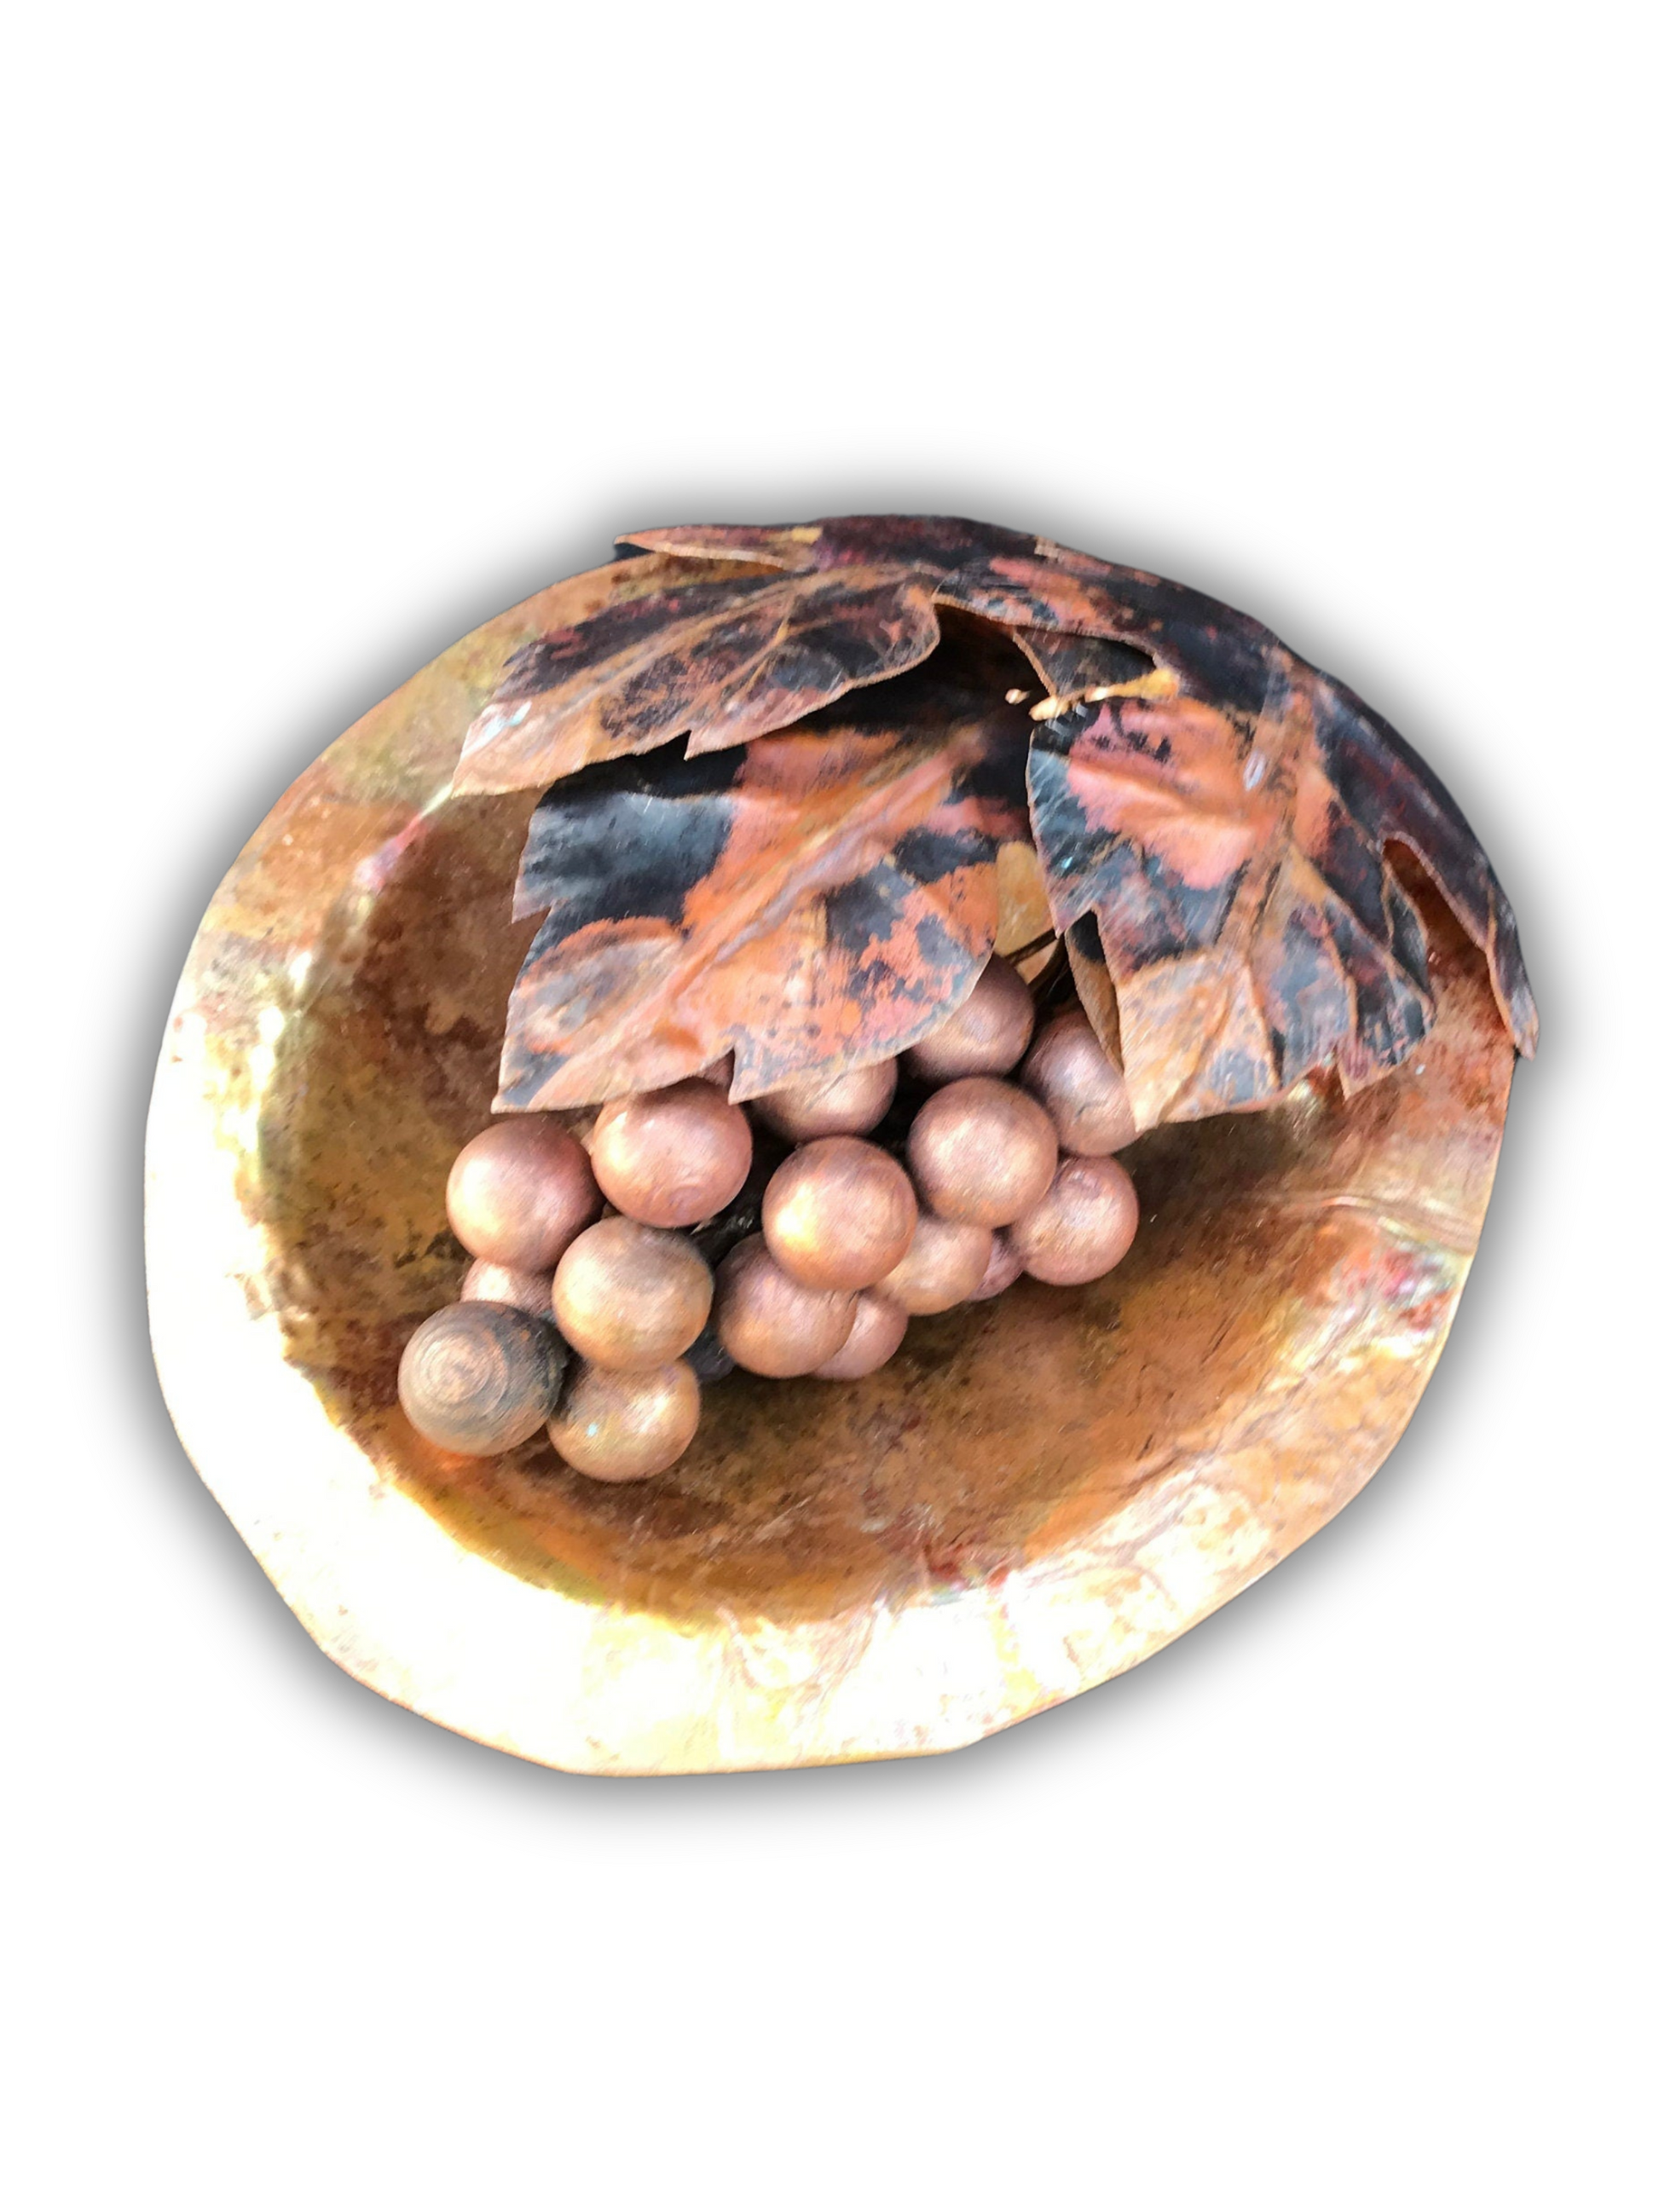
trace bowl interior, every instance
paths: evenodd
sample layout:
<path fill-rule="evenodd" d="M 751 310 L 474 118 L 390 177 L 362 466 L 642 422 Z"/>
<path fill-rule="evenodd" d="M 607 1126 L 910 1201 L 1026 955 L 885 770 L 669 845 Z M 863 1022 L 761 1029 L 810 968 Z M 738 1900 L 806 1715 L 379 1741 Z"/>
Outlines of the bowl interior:
<path fill-rule="evenodd" d="M 890 1366 L 856 1385 L 735 1376 L 708 1388 L 699 1437 L 680 1464 L 655 1481 L 611 1486 L 567 1471 L 544 1441 L 483 1462 L 442 1453 L 413 1432 L 396 1403 L 397 1361 L 416 1324 L 455 1296 L 467 1260 L 445 1224 L 444 1185 L 455 1152 L 489 1119 L 507 993 L 535 924 L 507 921 L 530 797 L 430 804 L 340 874 L 311 950 L 305 994 L 283 1026 L 260 1108 L 255 1209 L 268 1242 L 267 1293 L 281 1321 L 285 1351 L 382 1475 L 411 1495 L 459 1542 L 525 1580 L 578 1598 L 681 1619 L 821 1620 L 981 1584 L 1137 1531 L 1170 1471 L 1261 1437 L 1260 1510 L 1279 1516 L 1285 1549 L 1343 1503 L 1381 1456 L 1328 1450 L 1334 1404 L 1360 1358 L 1397 1433 L 1433 1362 L 1477 1235 L 1500 1131 L 1511 1057 L 1478 958 L 1425 886 L 1442 1012 L 1431 1042 L 1408 1066 L 1352 1101 L 1310 1084 L 1278 1109 L 1154 1131 L 1124 1155 L 1142 1195 L 1143 1231 L 1127 1261 L 1101 1284 L 1070 1291 L 1023 1280 L 997 1301 L 915 1322 Z"/>

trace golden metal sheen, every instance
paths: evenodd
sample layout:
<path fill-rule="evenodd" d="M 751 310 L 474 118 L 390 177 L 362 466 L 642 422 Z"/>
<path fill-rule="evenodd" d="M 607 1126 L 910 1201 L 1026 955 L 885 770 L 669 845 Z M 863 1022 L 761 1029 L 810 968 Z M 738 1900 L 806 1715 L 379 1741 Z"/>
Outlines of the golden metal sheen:
<path fill-rule="evenodd" d="M 968 1743 L 1132 1667 L 1235 1595 L 1323 1525 L 1372 1474 L 1404 1428 L 1445 1339 L 1478 1237 L 1498 1156 L 1513 1058 L 1478 956 L 1449 925 L 1434 938 L 1440 1017 L 1429 1042 L 1399 1072 L 1346 1103 L 1307 1085 L 1282 1109 L 1153 1130 L 1121 1155 L 1141 1194 L 1141 1234 L 1112 1275 L 1077 1291 L 1020 1279 L 1000 1298 L 914 1320 L 894 1359 L 860 1383 L 734 1376 L 707 1391 L 702 1424 L 685 1457 L 655 1481 L 610 1485 L 565 1472 L 540 1438 L 496 1461 L 467 1461 L 420 1441 L 396 1405 L 398 1354 L 420 1321 L 456 1296 L 468 1262 L 445 1224 L 444 1184 L 457 1150 L 489 1121 L 507 997 L 535 923 L 510 921 L 511 890 L 533 793 L 453 799 L 448 784 L 463 733 L 514 648 L 631 592 L 639 562 L 562 584 L 473 633 L 362 720 L 288 792 L 227 876 L 193 944 L 171 1015 L 149 1124 L 148 1224 L 152 1334 L 167 1401 L 187 1449 L 276 1585 L 320 1646 L 361 1681 L 451 1728 L 526 1758 L 585 1772 L 635 1774 L 777 1766 L 941 1751 Z M 1003 948 L 1030 941 L 1022 915 Z"/>
<path fill-rule="evenodd" d="M 836 1291 L 864 1291 L 896 1267 L 910 1248 L 919 1212 L 915 1190 L 902 1165 L 884 1150 L 854 1136 L 833 1136 L 807 1140 L 776 1169 L 765 1191 L 762 1218 L 767 1247 L 786 1271 L 809 1287 Z"/>

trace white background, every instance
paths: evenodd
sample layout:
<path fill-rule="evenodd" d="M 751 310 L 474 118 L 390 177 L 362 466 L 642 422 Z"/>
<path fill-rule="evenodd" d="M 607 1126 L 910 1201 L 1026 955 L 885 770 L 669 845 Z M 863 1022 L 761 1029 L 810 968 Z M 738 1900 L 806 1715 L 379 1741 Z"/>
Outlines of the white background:
<path fill-rule="evenodd" d="M 348 2206 L 1627 2207 L 1651 2202 L 1654 1511 L 1651 232 L 1641 227 L 1652 74 L 1637 5 L 1152 6 L 373 7 L 37 9 L 8 66 L 7 658 L 9 1310 L 5 1594 L 9 2194 L 20 2208 Z M 1130 1678 L 950 1759 L 796 1774 L 617 1784 L 540 1771 L 451 1736 L 361 1690 L 315 1652 L 188 1468 L 148 1367 L 137 1234 L 141 1125 L 170 989 L 210 890 L 262 813 L 327 740 L 438 649 L 636 525 L 875 509 L 964 511 L 1174 574 L 1248 608 L 1356 686 L 1425 750 L 1474 818 L 1516 905 L 1544 1021 L 1541 1057 L 1522 1071 L 1489 1229 L 1451 1344 L 1407 1438 L 1358 1503 L 1267 1581 Z"/>

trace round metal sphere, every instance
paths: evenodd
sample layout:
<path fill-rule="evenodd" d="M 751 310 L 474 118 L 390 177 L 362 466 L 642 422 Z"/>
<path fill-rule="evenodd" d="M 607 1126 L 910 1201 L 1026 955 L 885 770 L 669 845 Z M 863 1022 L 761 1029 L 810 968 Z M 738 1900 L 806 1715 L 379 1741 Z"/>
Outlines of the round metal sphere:
<path fill-rule="evenodd" d="M 404 1351 L 398 1374 L 399 1399 L 410 1421 L 428 1439 L 448 1451 L 484 1457 L 505 1451 L 527 1440 L 550 1415 L 565 1363 L 564 1349 L 545 1323 L 506 1304 L 471 1302 L 444 1309 L 418 1327 Z"/>
<path fill-rule="evenodd" d="M 738 1364 L 762 1376 L 782 1377 L 811 1373 L 842 1347 L 852 1329 L 856 1301 L 851 1293 L 812 1289 L 794 1280 L 773 1258 L 761 1236 L 744 1238 L 726 1257 L 718 1271 L 715 1315 L 720 1341 Z"/>
<path fill-rule="evenodd" d="M 865 1289 L 891 1270 L 908 1249 L 919 1212 L 915 1191 L 902 1165 L 879 1148 L 855 1137 L 835 1136 L 811 1140 L 790 1155 L 775 1171 L 765 1191 L 762 1216 L 765 1242 L 774 1258 L 798 1281 L 815 1289 L 851 1291 Z"/>
<path fill-rule="evenodd" d="M 607 1200 L 636 1221 L 660 1229 L 690 1227 L 718 1212 L 735 1198 L 746 1179 L 752 1155 L 752 1136 L 746 1115 L 713 1084 L 693 1078 L 661 1090 L 611 1102 L 600 1112 L 590 1143 L 592 1171 Z"/>
<path fill-rule="evenodd" d="M 524 1114 L 495 1123 L 471 1139 L 459 1154 L 450 1171 L 447 1194 L 449 1220 L 456 1236 L 473 1255 L 522 1271 L 540 1272 L 550 1269 L 575 1236 L 599 1214 L 603 1201 L 583 1148 L 551 1115 Z"/>
<path fill-rule="evenodd" d="M 924 1212 L 919 1218 L 911 1248 L 903 1259 L 875 1288 L 876 1294 L 912 1315 L 939 1313 L 970 1297 L 983 1279 L 993 1252 L 993 1231 L 985 1226 L 947 1220 Z"/>
<path fill-rule="evenodd" d="M 702 1405 L 697 1378 L 685 1361 L 677 1361 L 625 1373 L 591 1365 L 579 1366 L 547 1430 L 554 1447 L 569 1467 L 590 1478 L 614 1481 L 637 1480 L 662 1473 L 683 1455 L 696 1434 Z"/>
<path fill-rule="evenodd" d="M 1139 1224 L 1139 1204 L 1133 1184 L 1121 1165 L 1114 1158 L 1069 1157 L 1063 1160 L 1048 1193 L 1010 1229 L 1010 1240 L 1029 1275 L 1048 1284 L 1071 1285 L 1093 1281 L 1115 1267 L 1130 1249 Z"/>
<path fill-rule="evenodd" d="M 1030 1042 L 1035 1022 L 1035 1006 L 1030 990 L 1012 965 L 994 954 L 964 1001 L 904 1054 L 906 1071 L 927 1081 L 945 1082 L 971 1075 L 1002 1075 L 1016 1066 Z"/>
<path fill-rule="evenodd" d="M 479 1301 L 505 1304 L 544 1319 L 552 1318 L 552 1276 L 550 1271 L 532 1272 L 507 1267 L 494 1261 L 475 1261 L 464 1278 L 459 1295 L 463 1301 Z"/>
<path fill-rule="evenodd" d="M 969 1294 L 969 1302 L 984 1302 L 1000 1295 L 1024 1272 L 1024 1264 L 1005 1231 L 993 1231 L 993 1249 L 990 1261 L 977 1288 Z"/>
<path fill-rule="evenodd" d="M 1075 1006 L 1055 1017 L 1040 1033 L 1021 1073 L 1021 1082 L 1043 1105 L 1054 1123 L 1062 1150 L 1075 1154 L 1097 1158 L 1116 1152 L 1135 1138 L 1135 1124 L 1125 1078 L 1099 1042 L 1085 1012 Z"/>
<path fill-rule="evenodd" d="M 865 1377 L 883 1365 L 896 1353 L 907 1329 L 909 1316 L 902 1308 L 884 1297 L 866 1291 L 857 1299 L 852 1328 L 844 1346 L 829 1359 L 811 1371 L 823 1379 L 851 1380 Z"/>
<path fill-rule="evenodd" d="M 554 1273 L 554 1316 L 562 1334 L 585 1359 L 608 1369 L 643 1370 L 678 1358 L 693 1344 L 709 1316 L 714 1287 L 710 1270 L 689 1238 L 615 1215 L 593 1224 L 572 1243 Z"/>
<path fill-rule="evenodd" d="M 986 1077 L 970 1077 L 951 1083 L 925 1101 L 912 1126 L 907 1148 L 913 1174 L 923 1203 L 943 1218 L 990 1227 L 1004 1226 L 1028 1210 L 1051 1182 L 1059 1157 L 1054 1125 L 1036 1101 L 1012 1085 Z"/>
<path fill-rule="evenodd" d="M 897 1079 L 897 1062 L 887 1060 L 851 1071 L 826 1084 L 808 1082 L 786 1086 L 751 1101 L 753 1109 L 763 1123 L 777 1133 L 795 1141 L 836 1134 L 860 1135 L 878 1126 L 893 1101 Z"/>

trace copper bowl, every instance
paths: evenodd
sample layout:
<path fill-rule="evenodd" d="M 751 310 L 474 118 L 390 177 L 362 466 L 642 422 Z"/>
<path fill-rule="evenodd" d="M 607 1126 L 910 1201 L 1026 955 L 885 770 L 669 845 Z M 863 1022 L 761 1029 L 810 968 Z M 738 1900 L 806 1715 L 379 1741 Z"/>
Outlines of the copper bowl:
<path fill-rule="evenodd" d="M 148 1226 L 153 1342 L 173 1419 L 201 1474 L 314 1640 L 356 1679 L 457 1731 L 549 1765 L 610 1775 L 748 1769 L 942 1751 L 968 1743 L 1131 1668 L 1246 1587 L 1330 1519 L 1376 1471 L 1407 1424 L 1448 1332 L 1489 1200 L 1513 1053 L 1475 953 L 1427 892 L 1441 1012 L 1430 1041 L 1406 1066 L 1348 1104 L 1306 1085 L 1280 1109 L 1155 1130 L 1123 1155 L 1142 1194 L 1142 1235 L 1111 1277 L 1076 1291 L 1021 1281 L 1000 1299 L 915 1321 L 892 1363 L 860 1384 L 733 1377 L 716 1386 L 691 1452 L 657 1481 L 616 1487 L 571 1474 L 541 1440 L 494 1462 L 449 1456 L 418 1438 L 397 1407 L 398 1358 L 414 1327 L 457 1293 L 467 1260 L 445 1224 L 444 1186 L 454 1152 L 489 1119 L 507 994 L 535 924 L 509 922 L 512 884 L 533 796 L 453 799 L 448 784 L 463 733 L 515 647 L 625 588 L 605 569 L 548 591 L 472 633 L 358 723 L 290 788 L 229 872 L 194 941 L 170 1019 L 149 1124 Z"/>

